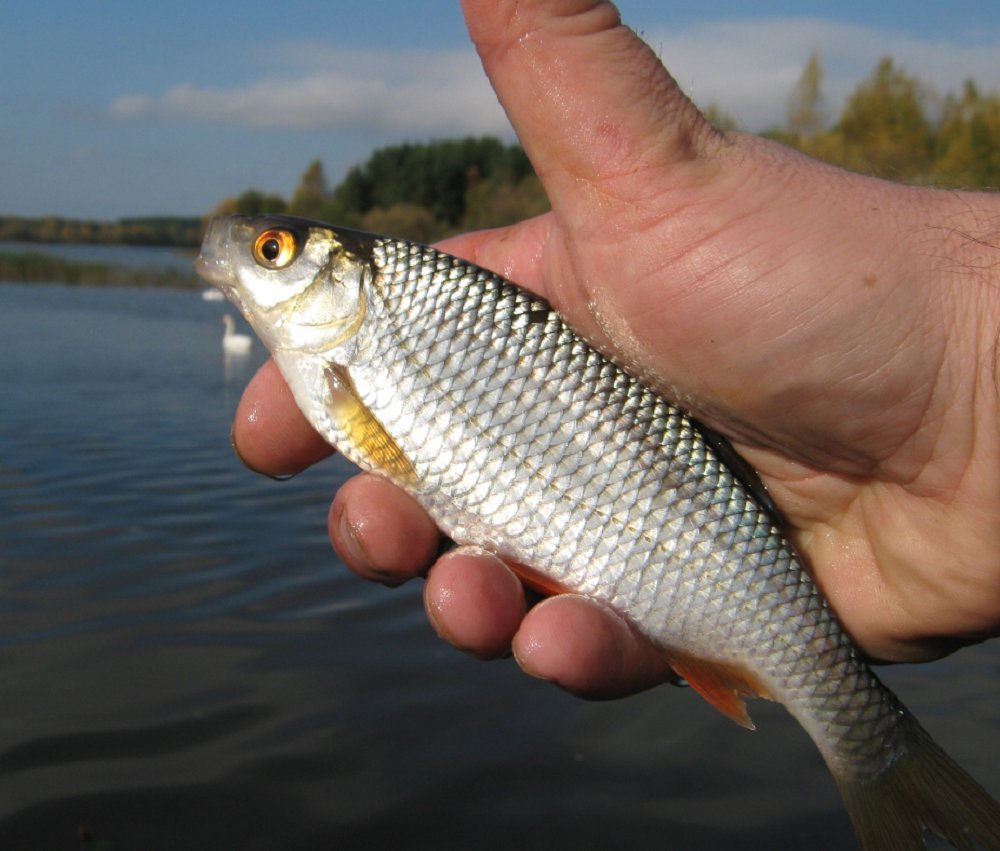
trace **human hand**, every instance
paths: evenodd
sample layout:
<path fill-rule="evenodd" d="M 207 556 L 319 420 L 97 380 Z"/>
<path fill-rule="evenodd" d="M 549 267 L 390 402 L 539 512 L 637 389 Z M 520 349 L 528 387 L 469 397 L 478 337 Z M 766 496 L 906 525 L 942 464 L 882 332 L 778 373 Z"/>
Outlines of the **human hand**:
<path fill-rule="evenodd" d="M 762 477 L 824 593 L 864 652 L 884 660 L 923 660 L 1000 631 L 1000 388 L 997 338 L 1000 327 L 1000 199 L 992 196 L 913 189 L 842 172 L 755 137 L 715 132 L 683 96 L 657 59 L 605 3 L 465 0 L 466 20 L 485 67 L 551 200 L 551 213 L 508 228 L 459 237 L 442 246 L 545 296 L 579 333 L 731 440 Z M 510 648 L 527 671 L 592 697 L 622 694 L 656 683 L 670 674 L 657 652 L 616 615 L 581 597 L 554 597 L 524 613 L 524 591 L 508 568 L 490 555 L 458 551 L 437 559 L 439 533 L 411 499 L 376 477 L 361 475 L 342 488 L 330 511 L 330 537 L 345 560 L 358 574 L 393 585 L 425 572 L 427 612 L 443 637 L 479 656 L 494 657 Z M 271 474 L 295 472 L 331 451 L 304 421 L 270 363 L 249 385 L 234 422 L 234 442 L 247 465 Z"/>

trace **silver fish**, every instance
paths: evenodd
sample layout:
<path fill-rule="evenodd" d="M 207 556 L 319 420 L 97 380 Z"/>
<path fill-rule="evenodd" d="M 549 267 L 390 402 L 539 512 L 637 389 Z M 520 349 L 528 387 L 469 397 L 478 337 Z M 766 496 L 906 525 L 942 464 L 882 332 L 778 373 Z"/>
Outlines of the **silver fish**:
<path fill-rule="evenodd" d="M 779 527 L 773 507 L 724 442 L 583 341 L 547 303 L 494 274 L 428 247 L 297 219 L 228 217 L 212 221 L 197 269 L 233 301 L 271 352 L 306 417 L 346 458 L 409 491 L 453 541 L 486 547 L 545 590 L 588 594 L 623 614 L 660 648 L 673 669 L 726 715 L 752 728 L 743 698 L 757 695 L 781 702 L 814 740 L 837 782 L 863 849 L 921 849 L 928 831 L 963 849 L 1000 849 L 1000 806 L 949 758 L 862 660 Z"/>

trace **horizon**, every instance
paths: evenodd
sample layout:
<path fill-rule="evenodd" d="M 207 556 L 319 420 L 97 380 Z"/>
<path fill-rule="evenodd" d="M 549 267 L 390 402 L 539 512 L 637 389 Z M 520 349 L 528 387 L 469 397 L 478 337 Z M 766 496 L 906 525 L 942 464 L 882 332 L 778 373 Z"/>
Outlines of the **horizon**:
<path fill-rule="evenodd" d="M 62 0 L 35 7 L 19 7 L 0 34 L 0 100 L 8 119 L 0 128 L 5 154 L 0 172 L 5 189 L 0 214 L 28 218 L 54 217 L 105 221 L 129 218 L 204 216 L 223 200 L 252 188 L 288 197 L 309 161 L 321 159 L 331 187 L 379 146 L 473 135 L 516 141 L 469 43 L 457 2 L 436 0 L 418 7 L 395 0 L 370 5 L 360 17 L 354 5 L 338 0 L 322 5 L 290 0 L 274 20 L 277 38 L 269 38 L 267 6 L 259 12 L 228 0 L 207 7 L 184 0 L 169 7 L 143 7 L 107 0 L 98 16 L 86 6 Z M 748 8 L 735 2 L 702 3 L 697 9 L 664 7 L 655 0 L 623 0 L 618 5 L 625 23 L 640 33 L 699 107 L 717 106 L 754 133 L 783 123 L 787 97 L 811 53 L 818 50 L 824 70 L 823 92 L 831 115 L 838 115 L 847 96 L 886 55 L 939 96 L 956 91 L 971 77 L 985 92 L 1000 90 L 1000 7 L 961 0 L 946 7 L 885 2 L 874 9 L 862 2 L 797 4 L 772 0 Z"/>

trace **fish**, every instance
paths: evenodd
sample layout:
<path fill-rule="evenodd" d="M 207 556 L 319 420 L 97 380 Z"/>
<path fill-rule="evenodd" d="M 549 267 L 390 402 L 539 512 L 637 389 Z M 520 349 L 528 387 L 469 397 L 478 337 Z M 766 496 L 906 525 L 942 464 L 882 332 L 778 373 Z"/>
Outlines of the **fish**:
<path fill-rule="evenodd" d="M 211 220 L 197 264 L 198 272 L 233 301 L 273 357 L 305 417 L 346 459 L 409 492 L 453 542 L 484 548 L 509 564 L 527 584 L 550 594 L 570 592 L 590 596 L 620 613 L 656 646 L 676 673 L 727 717 L 752 730 L 745 699 L 759 697 L 780 702 L 812 738 L 836 782 L 864 851 L 912 851 L 933 833 L 959 849 L 1000 849 L 1000 805 L 947 755 L 864 661 L 785 534 L 777 508 L 750 469 L 723 439 L 586 342 L 547 302 L 492 272 L 425 245 L 291 217 L 231 216 Z"/>

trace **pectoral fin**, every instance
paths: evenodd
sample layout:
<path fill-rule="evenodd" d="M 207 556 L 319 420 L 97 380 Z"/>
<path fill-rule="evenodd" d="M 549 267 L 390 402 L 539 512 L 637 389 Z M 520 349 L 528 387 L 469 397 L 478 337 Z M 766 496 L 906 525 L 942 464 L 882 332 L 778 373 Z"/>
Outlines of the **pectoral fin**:
<path fill-rule="evenodd" d="M 331 403 L 331 412 L 351 445 L 373 471 L 382 473 L 394 480 L 405 482 L 416 477 L 412 464 L 389 433 L 360 398 L 346 370 L 337 365 L 327 368 L 326 374 Z"/>
<path fill-rule="evenodd" d="M 708 661 L 676 651 L 668 651 L 664 655 L 673 670 L 704 698 L 727 717 L 749 730 L 756 729 L 746 709 L 744 697 L 760 697 L 770 699 L 769 695 L 750 673 L 737 667 Z"/>

